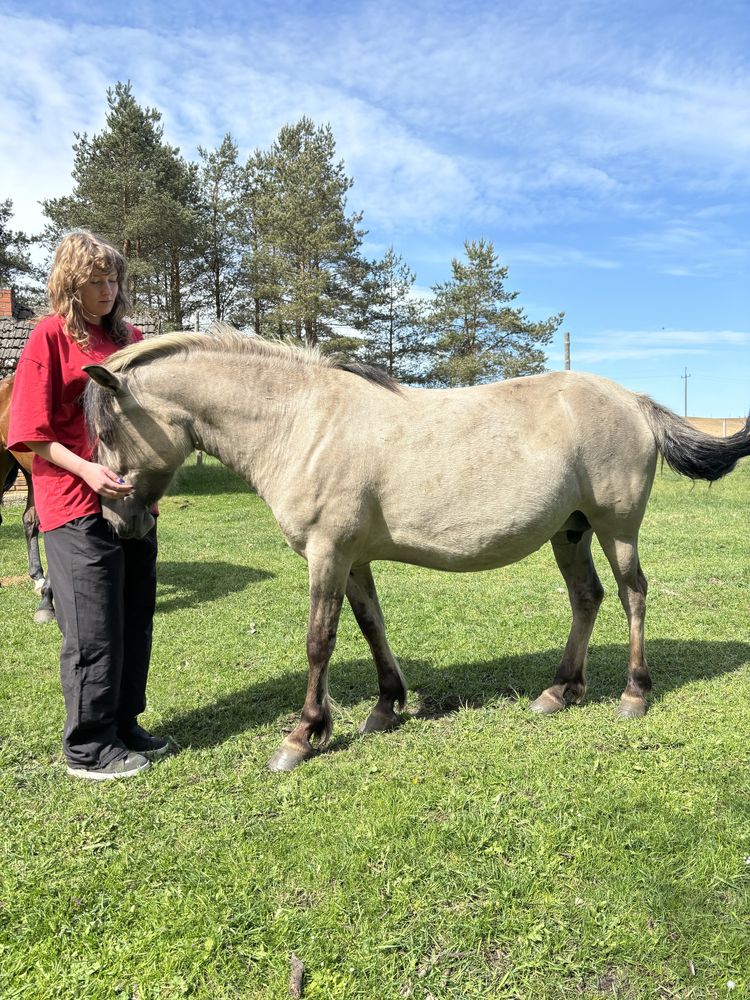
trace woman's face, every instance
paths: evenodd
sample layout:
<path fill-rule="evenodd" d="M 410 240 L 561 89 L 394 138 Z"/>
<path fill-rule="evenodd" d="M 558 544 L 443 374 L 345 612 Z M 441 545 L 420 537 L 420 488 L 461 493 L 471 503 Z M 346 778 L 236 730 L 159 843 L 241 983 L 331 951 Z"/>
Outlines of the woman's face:
<path fill-rule="evenodd" d="M 95 270 L 84 285 L 80 289 L 80 298 L 86 317 L 90 321 L 98 324 L 102 318 L 110 312 L 114 306 L 119 287 L 116 271 L 104 272 Z"/>

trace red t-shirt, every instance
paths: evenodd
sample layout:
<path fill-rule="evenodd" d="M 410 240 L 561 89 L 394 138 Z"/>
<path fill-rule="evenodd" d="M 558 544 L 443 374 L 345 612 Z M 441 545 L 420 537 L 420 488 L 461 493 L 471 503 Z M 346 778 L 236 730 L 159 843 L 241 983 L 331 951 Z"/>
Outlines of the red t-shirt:
<path fill-rule="evenodd" d="M 80 398 L 89 379 L 82 366 L 103 362 L 118 349 L 99 326 L 87 324 L 90 340 L 88 348 L 84 350 L 64 333 L 64 320 L 57 314 L 45 318 L 34 328 L 18 362 L 11 403 L 8 449 L 16 451 L 28 451 L 25 441 L 57 441 L 80 457 L 90 461 L 93 447 L 88 437 Z M 100 497 L 79 477 L 35 455 L 32 467 L 35 503 L 42 531 L 49 531 L 77 518 L 101 512 Z M 132 326 L 132 340 L 142 340 L 142 333 Z"/>

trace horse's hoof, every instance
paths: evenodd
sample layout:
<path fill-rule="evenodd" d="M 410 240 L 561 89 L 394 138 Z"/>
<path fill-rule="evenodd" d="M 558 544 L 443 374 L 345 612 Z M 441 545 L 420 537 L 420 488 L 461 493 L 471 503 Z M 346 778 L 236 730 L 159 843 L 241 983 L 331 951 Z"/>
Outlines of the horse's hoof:
<path fill-rule="evenodd" d="M 646 715 L 647 708 L 647 704 L 645 700 L 628 696 L 622 696 L 617 709 L 617 718 L 624 719 L 640 718 Z"/>
<path fill-rule="evenodd" d="M 56 617 L 54 611 L 44 610 L 37 610 L 34 614 L 33 621 L 38 624 L 48 624 L 56 621 Z"/>
<path fill-rule="evenodd" d="M 531 703 L 529 707 L 532 712 L 539 714 L 552 715 L 566 708 L 565 701 L 553 695 L 546 689 L 537 699 Z"/>
<path fill-rule="evenodd" d="M 281 747 L 272 755 L 267 764 L 267 769 L 276 772 L 287 772 L 292 770 L 306 760 L 315 755 L 317 751 L 312 748 L 306 749 L 282 743 Z"/>
<path fill-rule="evenodd" d="M 359 726 L 359 733 L 363 735 L 376 732 L 386 732 L 395 728 L 400 722 L 399 716 L 392 710 L 388 712 L 380 711 L 374 708 L 370 713 L 365 721 Z"/>

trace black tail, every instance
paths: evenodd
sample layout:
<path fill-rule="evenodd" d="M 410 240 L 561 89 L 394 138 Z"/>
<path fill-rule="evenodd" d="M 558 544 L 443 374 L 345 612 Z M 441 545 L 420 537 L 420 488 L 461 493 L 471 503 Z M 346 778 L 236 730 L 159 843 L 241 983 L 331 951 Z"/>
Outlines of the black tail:
<path fill-rule="evenodd" d="M 20 466 L 14 460 L 7 472 L 4 483 L 0 483 L 0 500 L 5 492 L 9 490 L 14 483 L 20 470 Z"/>
<path fill-rule="evenodd" d="M 730 472 L 741 458 L 750 455 L 750 416 L 746 421 L 744 428 L 728 438 L 718 438 L 700 431 L 672 411 L 643 395 L 638 395 L 638 402 L 654 434 L 659 451 L 673 470 L 692 479 L 703 479 L 711 482 L 717 480 Z"/>

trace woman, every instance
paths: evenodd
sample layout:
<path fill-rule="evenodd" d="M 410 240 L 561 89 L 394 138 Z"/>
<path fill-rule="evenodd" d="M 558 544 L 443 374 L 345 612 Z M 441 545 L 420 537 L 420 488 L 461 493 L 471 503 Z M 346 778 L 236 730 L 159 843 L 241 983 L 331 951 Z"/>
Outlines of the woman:
<path fill-rule="evenodd" d="M 80 400 L 87 378 L 82 366 L 101 362 L 124 345 L 143 336 L 123 319 L 130 306 L 125 285 L 126 261 L 116 249 L 87 231 L 76 231 L 63 238 L 56 252 L 48 284 L 51 313 L 34 328 L 20 357 L 12 400 L 9 433 L 12 450 L 35 452 L 32 471 L 36 502 L 63 641 L 61 653 L 61 676 L 66 712 L 63 747 L 70 775 L 94 781 L 134 776 L 149 767 L 152 759 L 168 752 L 168 740 L 148 734 L 136 721 L 144 708 L 155 604 L 157 547 L 155 527 L 143 540 L 120 541 L 102 517 L 100 497 L 122 498 L 132 490 L 115 472 L 93 461 Z"/>

